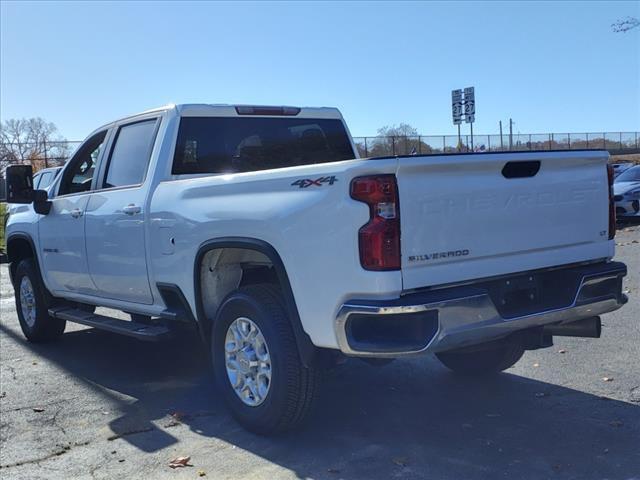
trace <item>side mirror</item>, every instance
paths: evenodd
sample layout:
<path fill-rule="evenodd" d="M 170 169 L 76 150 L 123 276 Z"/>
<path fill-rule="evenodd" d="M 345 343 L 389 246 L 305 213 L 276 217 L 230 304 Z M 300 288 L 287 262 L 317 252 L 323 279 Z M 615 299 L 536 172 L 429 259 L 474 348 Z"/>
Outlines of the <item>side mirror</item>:
<path fill-rule="evenodd" d="M 33 204 L 35 212 L 42 215 L 47 215 L 50 211 L 52 202 L 48 200 L 48 194 L 46 190 L 33 190 Z"/>
<path fill-rule="evenodd" d="M 7 203 L 22 204 L 29 204 L 33 203 L 35 212 L 39 214 L 45 215 L 49 213 L 51 207 L 51 203 L 48 199 L 48 193 L 44 190 L 33 190 L 33 178 L 32 167 L 28 165 L 13 165 L 6 168 L 6 198 Z"/>
<path fill-rule="evenodd" d="M 32 167 L 28 165 L 13 165 L 6 168 L 6 199 L 7 203 L 24 204 L 28 204 L 32 203 L 34 199 L 33 180 L 33 176 Z"/>

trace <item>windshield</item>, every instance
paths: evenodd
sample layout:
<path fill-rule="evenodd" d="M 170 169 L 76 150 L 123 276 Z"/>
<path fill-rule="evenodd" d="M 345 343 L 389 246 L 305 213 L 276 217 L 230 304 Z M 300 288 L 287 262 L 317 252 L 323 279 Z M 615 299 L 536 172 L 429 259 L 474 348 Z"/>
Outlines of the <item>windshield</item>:
<path fill-rule="evenodd" d="M 347 133 L 341 120 L 337 119 L 273 118 L 251 117 L 247 118 L 225 117 L 185 117 L 181 119 L 173 167 L 173 174 L 198 173 L 233 173 L 339 161 L 351 159 L 355 156 Z"/>
<path fill-rule="evenodd" d="M 615 183 L 626 182 L 640 182 L 640 165 L 638 165 L 626 170 L 617 177 L 616 176 Z"/>

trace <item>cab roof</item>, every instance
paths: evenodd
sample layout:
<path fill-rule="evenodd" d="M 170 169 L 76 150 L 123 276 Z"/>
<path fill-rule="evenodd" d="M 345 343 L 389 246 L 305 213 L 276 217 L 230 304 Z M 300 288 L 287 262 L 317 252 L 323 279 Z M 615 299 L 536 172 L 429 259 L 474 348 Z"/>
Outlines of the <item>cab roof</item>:
<path fill-rule="evenodd" d="M 101 130 L 109 128 L 114 124 L 145 115 L 157 112 L 167 112 L 173 110 L 179 117 L 197 117 L 201 116 L 220 117 L 239 117 L 246 116 L 304 118 L 331 119 L 344 120 L 338 108 L 330 107 L 301 107 L 228 104 L 194 104 L 170 104 L 119 118 L 100 127 L 92 132 L 90 136 Z"/>

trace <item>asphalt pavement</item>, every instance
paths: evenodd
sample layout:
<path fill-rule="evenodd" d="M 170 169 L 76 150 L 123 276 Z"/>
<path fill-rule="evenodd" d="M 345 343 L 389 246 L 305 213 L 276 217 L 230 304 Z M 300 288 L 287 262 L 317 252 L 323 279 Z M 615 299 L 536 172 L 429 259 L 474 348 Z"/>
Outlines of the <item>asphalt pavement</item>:
<path fill-rule="evenodd" d="M 488 379 L 463 379 L 449 373 L 433 356 L 399 360 L 380 368 L 353 360 L 327 374 L 317 408 L 303 430 L 276 438 L 264 438 L 245 432 L 230 417 L 214 387 L 204 353 L 197 346 L 197 337 L 186 335 L 171 341 L 151 344 L 71 324 L 60 342 L 39 346 L 26 342 L 19 328 L 6 264 L 1 266 L 0 333 L 0 479 L 202 478 L 223 479 L 514 479 L 640 479 L 640 226 L 619 230 L 616 259 L 627 263 L 630 272 L 624 284 L 631 301 L 623 309 L 603 317 L 602 339 L 557 338 L 553 348 L 528 352 L 521 361 L 507 372 Z M 190 456 L 189 466 L 173 469 L 167 464 L 178 456 Z"/>

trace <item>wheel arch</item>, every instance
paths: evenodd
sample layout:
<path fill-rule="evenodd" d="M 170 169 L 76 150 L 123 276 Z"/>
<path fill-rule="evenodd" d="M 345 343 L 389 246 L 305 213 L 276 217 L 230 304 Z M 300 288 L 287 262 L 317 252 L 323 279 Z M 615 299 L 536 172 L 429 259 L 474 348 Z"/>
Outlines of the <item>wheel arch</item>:
<path fill-rule="evenodd" d="M 195 257 L 193 273 L 196 315 L 201 333 L 207 338 L 211 327 L 216 319 L 208 317 L 205 311 L 203 300 L 202 282 L 200 273 L 202 263 L 208 253 L 214 250 L 225 249 L 237 249 L 257 252 L 268 258 L 272 265 L 284 300 L 284 305 L 292 326 L 302 363 L 306 366 L 312 365 L 316 349 L 307 333 L 304 331 L 286 269 L 279 254 L 273 246 L 262 240 L 245 237 L 223 237 L 204 242 L 200 246 Z"/>
<path fill-rule="evenodd" d="M 13 284 L 17 267 L 21 260 L 28 258 L 34 258 L 36 268 L 41 278 L 43 278 L 40 269 L 35 244 L 31 236 L 25 233 L 14 233 L 9 236 L 6 241 L 7 249 L 7 256 L 9 263 L 9 272 L 12 285 Z"/>

